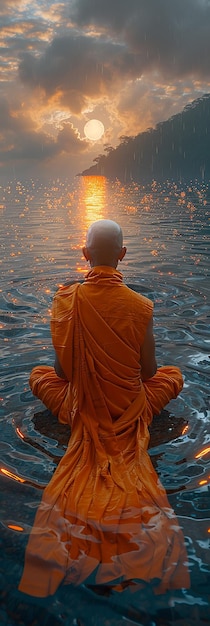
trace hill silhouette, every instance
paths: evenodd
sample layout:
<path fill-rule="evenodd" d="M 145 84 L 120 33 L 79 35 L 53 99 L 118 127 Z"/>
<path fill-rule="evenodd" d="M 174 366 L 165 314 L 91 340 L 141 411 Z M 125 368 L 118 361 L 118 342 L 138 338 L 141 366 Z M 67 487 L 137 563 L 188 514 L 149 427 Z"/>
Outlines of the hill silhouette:
<path fill-rule="evenodd" d="M 181 113 L 177 114 L 165 121 L 157 124 L 154 129 L 150 128 L 134 137 L 122 137 L 121 142 L 115 149 L 108 145 L 105 149 L 107 154 L 101 154 L 93 160 L 97 163 L 84 171 L 80 174 L 84 176 L 97 175 L 102 175 L 113 180 L 117 178 L 125 182 L 132 180 L 143 182 L 148 182 L 154 179 L 159 181 L 168 179 L 175 180 L 210 180 L 210 94 L 205 94 L 204 96 L 187 105 Z"/>

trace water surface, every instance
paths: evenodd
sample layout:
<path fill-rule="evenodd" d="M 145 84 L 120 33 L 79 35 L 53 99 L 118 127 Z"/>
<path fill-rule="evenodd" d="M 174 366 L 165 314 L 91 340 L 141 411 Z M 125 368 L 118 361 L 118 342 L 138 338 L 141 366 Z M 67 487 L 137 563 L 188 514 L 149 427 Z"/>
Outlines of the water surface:
<path fill-rule="evenodd" d="M 1 245 L 0 333 L 1 339 L 0 419 L 1 423 L 0 461 L 1 501 L 1 529 L 6 567 L 6 585 L 16 585 L 22 570 L 25 546 L 42 493 L 67 445 L 65 434 L 46 418 L 46 424 L 33 414 L 43 410 L 43 405 L 31 395 L 28 385 L 29 373 L 33 366 L 39 363 L 52 365 L 54 356 L 51 343 L 49 323 L 52 297 L 59 284 L 67 280 L 82 280 L 87 267 L 81 253 L 87 227 L 96 219 L 109 218 L 119 221 L 124 231 L 127 254 L 119 268 L 123 273 L 126 283 L 153 300 L 155 307 L 154 318 L 158 365 L 174 363 L 180 367 L 185 377 L 185 385 L 180 397 L 166 406 L 173 421 L 160 427 L 165 432 L 153 435 L 150 453 L 183 529 L 187 545 L 192 584 L 186 600 L 193 620 L 196 605 L 201 620 L 208 604 L 209 546 L 210 528 L 209 511 L 210 447 L 209 424 L 209 253 L 208 243 L 209 233 L 210 195 L 209 184 L 176 185 L 168 182 L 144 187 L 133 183 L 124 187 L 120 182 L 110 183 L 103 177 L 91 178 L 86 177 L 68 181 L 54 180 L 45 186 L 38 181 L 13 181 L 0 189 Z M 87 622 L 81 608 L 75 618 L 87 624 L 106 624 L 106 618 L 113 624 L 120 624 L 124 609 L 116 616 L 114 609 L 106 615 L 97 603 Z M 86 606 L 81 590 L 77 590 L 78 606 Z"/>

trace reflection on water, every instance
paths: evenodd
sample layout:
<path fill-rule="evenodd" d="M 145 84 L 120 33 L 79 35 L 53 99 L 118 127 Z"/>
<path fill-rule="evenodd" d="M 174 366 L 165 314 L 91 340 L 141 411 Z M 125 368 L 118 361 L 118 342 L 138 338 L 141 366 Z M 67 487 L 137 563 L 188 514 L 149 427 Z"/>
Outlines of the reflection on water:
<path fill-rule="evenodd" d="M 90 177 L 82 177 L 80 183 L 78 190 L 77 205 L 77 218 L 79 222 L 79 226 L 81 231 L 81 237 L 78 246 L 80 253 L 82 247 L 85 243 L 87 230 L 92 223 L 101 219 L 106 219 L 105 215 L 107 214 L 106 196 L 107 182 L 106 178 L 102 176 Z M 87 266 L 84 265 L 84 258 L 81 256 L 82 263 L 77 263 L 77 271 L 83 275 L 87 270 Z"/>
<path fill-rule="evenodd" d="M 104 219 L 104 211 L 107 211 L 106 202 L 106 178 L 101 176 L 96 177 L 86 177 L 82 178 L 81 183 L 79 197 L 79 208 L 82 225 L 84 229 L 84 235 L 86 234 L 87 230 L 92 223 L 97 220 Z"/>
<path fill-rule="evenodd" d="M 66 449 L 66 442 L 60 439 L 54 423 L 47 432 L 34 427 L 33 415 L 43 406 L 32 397 L 28 384 L 29 373 L 34 364 L 52 364 L 53 354 L 49 329 L 49 319 L 52 296 L 60 283 L 77 279 L 79 273 L 88 269 L 80 253 L 86 229 L 95 219 L 110 218 L 119 221 L 124 231 L 128 253 L 120 267 L 127 283 L 153 300 L 155 305 L 155 328 L 158 364 L 172 363 L 179 365 L 185 376 L 185 384 L 181 395 L 169 408 L 175 422 L 182 418 L 184 426 L 178 436 L 173 433 L 171 442 L 168 437 L 161 443 L 159 439 L 154 440 L 150 453 L 186 536 L 192 581 L 192 593 L 206 601 L 209 560 L 207 549 L 210 529 L 209 515 L 209 340 L 208 310 L 209 262 L 208 250 L 210 193 L 208 185 L 160 185 L 154 182 L 150 188 L 134 184 L 125 187 L 120 183 L 111 184 L 103 178 L 79 178 L 72 183 L 57 180 L 45 187 L 36 181 L 12 183 L 0 190 L 1 221 L 0 240 L 2 253 L 0 261 L 2 279 L 0 290 L 0 330 L 1 344 L 0 419 L 3 425 L 0 444 L 2 501 L 1 512 L 2 533 L 8 546 L 14 545 L 13 564 L 8 575 L 15 585 L 23 559 L 23 551 L 44 486 L 49 482 L 56 465 Z"/>

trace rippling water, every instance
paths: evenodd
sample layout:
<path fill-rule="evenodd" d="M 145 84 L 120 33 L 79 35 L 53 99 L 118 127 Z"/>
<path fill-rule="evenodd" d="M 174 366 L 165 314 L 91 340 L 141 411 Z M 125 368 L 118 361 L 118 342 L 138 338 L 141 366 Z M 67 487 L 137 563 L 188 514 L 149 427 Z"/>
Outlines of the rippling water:
<path fill-rule="evenodd" d="M 1 526 L 11 584 L 16 584 L 21 570 L 26 542 L 43 489 L 50 479 L 56 465 L 66 448 L 65 434 L 46 422 L 45 429 L 33 415 L 43 409 L 43 405 L 33 398 L 28 386 L 29 371 L 37 363 L 52 365 L 53 356 L 49 325 L 51 299 L 58 285 L 67 280 L 81 279 L 87 268 L 80 252 L 87 228 L 95 219 L 110 218 L 119 221 L 123 229 L 128 252 L 120 267 L 128 284 L 153 300 L 155 304 L 155 328 L 158 364 L 178 364 L 186 378 L 181 396 L 167 407 L 175 422 L 185 424 L 177 436 L 169 430 L 166 437 L 153 437 L 150 453 L 173 506 L 178 516 L 186 538 L 192 582 L 188 603 L 206 607 L 208 599 L 209 554 L 207 550 L 210 536 L 209 504 L 210 456 L 209 415 L 209 346 L 210 336 L 208 315 L 209 311 L 209 232 L 210 190 L 207 184 L 189 186 L 170 184 L 142 187 L 136 184 L 124 186 L 120 183 L 111 184 L 103 178 L 79 178 L 71 182 L 54 181 L 45 187 L 37 181 L 13 182 L 0 190 L 1 228 L 0 232 L 1 254 L 0 324 L 1 346 L 0 412 L 1 430 L 0 454 L 1 462 Z M 83 623 L 106 624 L 98 608 L 97 621 Z"/>

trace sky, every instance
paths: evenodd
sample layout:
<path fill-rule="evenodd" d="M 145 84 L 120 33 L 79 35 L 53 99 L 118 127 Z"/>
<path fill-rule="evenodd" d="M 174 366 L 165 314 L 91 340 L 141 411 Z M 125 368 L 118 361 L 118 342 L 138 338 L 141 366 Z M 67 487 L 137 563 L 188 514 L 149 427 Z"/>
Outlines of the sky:
<path fill-rule="evenodd" d="M 23 176 L 42 177 L 72 177 L 93 163 L 93 159 L 111 145 L 115 147 L 123 136 L 134 136 L 181 111 L 188 103 L 210 91 L 210 0 L 62 0 L 0 0 L 0 177 L 14 178 Z M 93 117 L 104 124 L 105 132 L 100 140 L 91 141 L 84 135 L 84 124 Z"/>

